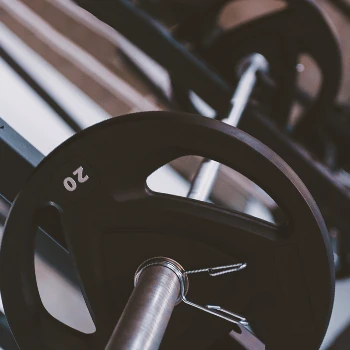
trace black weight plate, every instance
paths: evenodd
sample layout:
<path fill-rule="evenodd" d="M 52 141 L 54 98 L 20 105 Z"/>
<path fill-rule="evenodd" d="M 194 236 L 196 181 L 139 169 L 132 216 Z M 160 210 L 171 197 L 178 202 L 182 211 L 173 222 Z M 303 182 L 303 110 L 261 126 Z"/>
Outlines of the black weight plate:
<path fill-rule="evenodd" d="M 245 261 L 249 266 L 239 273 L 220 278 L 192 277 L 189 297 L 201 303 L 217 303 L 242 314 L 262 333 L 268 350 L 318 349 L 326 331 L 332 308 L 334 292 L 334 275 L 333 258 L 325 225 L 318 209 L 310 194 L 297 176 L 278 156 L 255 139 L 241 131 L 217 121 L 195 115 L 164 112 L 148 112 L 114 118 L 87 129 L 67 140 L 42 161 L 17 197 L 7 220 L 0 254 L 1 292 L 8 321 L 21 350 L 68 350 L 103 349 L 133 288 L 133 275 L 139 263 L 155 255 L 167 256 L 178 261 L 188 269 Z M 284 225 L 276 226 L 241 213 L 231 212 L 207 203 L 152 192 L 146 185 L 146 178 L 159 167 L 178 157 L 194 154 L 212 158 L 237 170 L 254 181 L 272 196 L 289 219 Z M 86 335 L 62 324 L 48 313 L 41 302 L 35 278 L 33 251 L 38 217 L 42 208 L 49 205 L 57 208 L 71 253 L 81 280 L 85 298 L 96 327 L 95 334 Z M 232 325 L 181 303 L 175 309 L 163 343 L 163 349 L 207 349 L 216 339 L 226 335 L 232 329 Z"/>
<path fill-rule="evenodd" d="M 300 55 L 305 54 L 313 58 L 320 70 L 322 77 L 321 87 L 312 105 L 306 112 L 297 126 L 298 130 L 302 129 L 304 133 L 309 132 L 318 124 L 324 122 L 328 114 L 340 87 L 341 75 L 341 54 L 338 42 L 328 21 L 313 1 L 290 1 L 288 7 L 279 11 L 245 23 L 216 37 L 207 47 L 197 49 L 200 56 L 211 65 L 235 88 L 237 81 L 237 72 L 236 67 L 242 58 L 254 52 L 261 53 L 269 61 L 271 74 L 276 86 L 273 90 L 272 98 L 267 99 L 271 110 L 269 114 L 280 127 L 285 128 L 288 124 L 289 114 L 295 98 L 297 79 L 297 72 L 296 67 Z M 191 102 L 187 91 L 177 85 L 174 78 L 173 90 L 175 98 L 183 109 L 192 112 L 196 109 Z"/>
<path fill-rule="evenodd" d="M 329 119 L 327 126 L 327 131 L 331 134 L 332 140 L 337 146 L 337 164 L 344 167 L 348 171 L 350 172 L 350 108 L 350 104 L 339 104 L 334 107 L 332 115 Z"/>

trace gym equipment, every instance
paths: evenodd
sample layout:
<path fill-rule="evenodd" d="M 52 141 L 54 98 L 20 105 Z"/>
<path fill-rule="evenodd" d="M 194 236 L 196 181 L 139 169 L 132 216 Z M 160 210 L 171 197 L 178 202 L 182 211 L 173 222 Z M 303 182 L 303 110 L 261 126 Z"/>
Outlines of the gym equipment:
<path fill-rule="evenodd" d="M 216 8 L 211 8 L 208 15 L 212 17 L 211 21 L 204 17 L 203 21 L 213 25 L 211 29 L 207 28 L 201 31 L 202 37 L 197 34 L 196 41 L 191 40 L 197 28 L 193 25 L 195 16 L 202 18 L 199 8 L 186 23 L 180 23 L 175 35 L 180 31 L 180 37 L 187 42 L 190 41 L 194 47 L 194 52 L 214 67 L 225 79 L 235 86 L 237 79 L 233 69 L 240 58 L 252 52 L 260 52 L 268 59 L 271 69 L 272 79 L 266 79 L 265 89 L 253 97 L 265 107 L 265 114 L 273 118 L 276 123 L 282 130 L 287 128 L 289 132 L 293 131 L 293 137 L 300 141 L 327 163 L 329 159 L 329 144 L 336 148 L 336 154 L 331 161 L 335 166 L 348 168 L 349 160 L 347 153 L 343 148 L 348 149 L 349 129 L 344 119 L 348 119 L 349 112 L 338 111 L 339 107 L 333 108 L 335 99 L 340 86 L 342 61 L 339 44 L 330 24 L 325 16 L 314 2 L 306 1 L 289 2 L 286 9 L 244 24 L 226 32 L 219 31 L 214 27 L 216 15 L 227 2 L 216 2 Z M 321 85 L 316 98 L 311 98 L 303 91 L 295 90 L 297 74 L 296 64 L 301 54 L 309 55 L 319 67 L 322 79 Z M 175 99 L 184 111 L 199 112 L 189 96 L 189 91 L 178 85 L 174 78 L 173 90 Z M 295 99 L 304 106 L 304 111 L 293 130 L 289 123 L 289 115 L 292 104 Z M 271 94 L 266 94 L 267 90 L 271 90 Z M 206 1 L 202 6 L 209 6 Z"/>
<path fill-rule="evenodd" d="M 265 73 L 270 69 L 267 61 L 262 55 L 254 53 L 254 54 L 244 58 L 236 68 L 236 75 L 241 77 L 231 100 L 232 109 L 227 117 L 221 121 L 232 126 L 237 126 L 239 122 L 250 97 L 256 84 L 258 74 Z M 194 199 L 205 201 L 208 199 L 217 176 L 221 164 L 211 159 L 204 159 L 199 170 L 195 176 L 188 197 Z"/>
<path fill-rule="evenodd" d="M 247 262 L 247 268 L 235 279 L 205 283 L 205 289 L 193 287 L 194 300 L 219 298 L 225 301 L 225 307 L 202 307 L 216 315 L 223 314 L 232 316 L 232 310 L 242 313 L 254 330 L 266 343 L 268 349 L 286 349 L 304 346 L 311 349 L 319 347 L 329 320 L 333 296 L 334 280 L 331 255 L 324 225 L 317 209 L 310 196 L 294 174 L 277 156 L 255 140 L 235 129 L 202 118 L 175 114 L 149 113 L 119 119 L 101 124 L 79 134 L 62 145 L 41 163 L 14 204 L 7 224 L 1 257 L 2 275 L 7 282 L 3 289 L 3 296 L 10 323 L 20 345 L 28 348 L 72 348 L 77 349 L 105 347 L 130 292 L 126 282 L 137 265 L 146 258 L 162 254 L 173 257 L 189 267 L 193 262 L 194 251 L 199 268 L 221 264 L 234 265 L 237 259 Z M 279 227 L 202 203 L 152 193 L 145 185 L 147 176 L 164 163 L 186 154 L 198 154 L 234 167 L 252 178 L 272 195 L 288 217 L 288 223 Z M 75 260 L 97 331 L 94 335 L 88 336 L 73 331 L 53 319 L 42 306 L 36 285 L 33 264 L 33 245 L 40 209 L 48 206 L 58 211 L 68 242 L 68 247 Z M 169 325 L 170 336 L 164 339 L 167 348 L 186 348 L 215 346 L 216 339 L 227 336 L 233 326 L 213 318 L 198 317 L 182 304 L 174 312 L 178 321 Z M 240 89 L 238 85 L 230 117 L 236 113 L 233 124 L 237 123 L 251 91 L 250 87 L 239 104 Z M 259 67 L 249 75 L 250 65 L 243 75 L 242 81 L 254 78 Z M 106 154 L 117 146 L 116 161 L 110 159 Z M 190 333 L 182 337 L 184 322 Z M 256 165 L 259 169 L 259 178 L 255 179 Z M 108 346 L 112 346 L 115 338 L 111 338 Z M 245 319 L 239 319 L 238 324 L 244 324 Z M 234 156 L 230 153 L 233 149 L 238 153 Z M 135 240 L 141 243 L 135 249 Z"/>
<path fill-rule="evenodd" d="M 15 201 L 6 224 L 0 259 L 3 301 L 8 321 L 21 349 L 102 349 L 106 344 L 132 289 L 130 278 L 143 260 L 155 256 L 168 256 L 180 262 L 187 268 L 227 265 L 242 261 L 248 266 L 233 279 L 218 278 L 216 283 L 203 281 L 197 290 L 194 283 L 190 291 L 192 300 L 217 301 L 226 308 L 243 315 L 264 340 L 268 349 L 294 349 L 303 346 L 309 349 L 317 349 L 322 341 L 329 319 L 333 301 L 334 285 L 333 259 L 325 226 L 318 210 L 309 193 L 295 174 L 278 156 L 252 137 L 223 123 L 198 116 L 175 113 L 149 112 L 115 118 L 96 125 L 77 134 L 54 150 L 37 168 Z M 288 217 L 288 222 L 278 227 L 240 213 L 229 212 L 207 203 L 154 193 L 145 186 L 146 179 L 154 170 L 173 159 L 188 154 L 196 154 L 213 159 L 238 170 L 253 180 L 272 196 Z M 81 280 L 88 305 L 97 329 L 93 335 L 82 334 L 63 325 L 49 315 L 41 303 L 36 284 L 33 262 L 36 223 L 40 209 L 49 206 L 57 209 L 67 241 Z M 169 329 L 163 341 L 166 349 L 205 348 L 233 330 L 230 323 L 180 304 L 175 308 Z"/>
<path fill-rule="evenodd" d="M 174 308 L 179 302 L 183 302 L 195 308 L 238 325 L 245 327 L 250 325 L 246 319 L 239 315 L 235 314 L 216 305 L 201 306 L 189 301 L 186 297 L 189 286 L 189 282 L 188 275 L 196 273 L 208 272 L 213 277 L 225 274 L 239 271 L 245 268 L 247 264 L 237 264 L 219 267 L 215 267 L 191 271 L 185 271 L 182 266 L 172 259 L 161 257 L 149 259 L 142 263 L 137 270 L 135 275 L 134 282 L 135 288 L 125 308 L 109 341 L 106 350 L 110 349 L 157 350 L 163 337 L 171 315 Z"/>
<path fill-rule="evenodd" d="M 332 142 L 336 149 L 336 160 L 335 165 L 342 167 L 350 173 L 350 151 L 349 153 L 350 145 L 350 105 L 339 104 L 334 107 L 334 117 L 328 119 L 327 125 L 330 135 L 329 141 Z"/>
<path fill-rule="evenodd" d="M 324 224 L 310 195 L 288 168 L 277 156 L 255 140 L 224 124 L 201 117 L 164 113 L 138 114 L 101 123 L 78 134 L 60 146 L 40 164 L 14 203 L 5 228 L 0 260 L 0 270 L 3 277 L 2 295 L 9 323 L 21 348 L 51 348 L 52 338 L 59 340 L 56 347 L 82 349 L 89 348 L 141 349 L 132 345 L 149 336 L 149 331 L 145 333 L 145 323 L 159 325 L 151 328 L 150 349 L 158 348 L 176 301 L 181 301 L 198 309 L 241 326 L 251 325 L 261 336 L 269 349 L 279 349 L 286 340 L 293 348 L 301 343 L 311 349 L 319 347 L 328 324 L 333 301 L 334 287 L 334 275 L 332 256 Z M 208 194 L 217 172 L 219 162 L 238 169 L 255 180 L 275 198 L 288 217 L 288 223 L 279 226 L 202 203 L 154 193 L 146 185 L 146 178 L 160 166 L 172 159 L 187 154 L 198 154 L 210 158 L 199 171 L 189 194 L 189 198 L 200 198 Z M 69 330 L 48 314 L 41 303 L 36 284 L 33 262 L 34 242 L 41 210 L 46 207 L 57 210 L 70 252 L 74 258 L 86 299 L 97 329 L 93 337 Z M 147 301 L 130 321 L 124 312 L 111 338 L 110 335 L 122 311 L 129 288 L 127 284 L 128 268 L 151 256 L 169 254 L 180 261 L 192 262 L 194 249 L 197 263 L 217 264 L 220 260 L 227 266 L 183 272 L 183 286 L 171 289 L 169 296 L 160 301 L 155 289 L 177 284 L 163 278 L 157 282 L 153 280 L 134 294 L 126 309 L 137 309 L 143 299 Z M 190 317 L 191 312 L 183 307 L 169 339 L 165 339 L 165 348 L 201 348 L 211 346 L 220 335 L 228 334 L 230 327 L 209 330 L 215 321 Z M 247 319 L 222 306 L 201 306 L 188 300 L 185 295 L 188 288 L 187 277 L 190 273 L 208 271 L 211 276 L 222 275 L 244 269 L 252 263 L 252 267 L 240 281 L 243 285 L 253 278 L 248 284 L 248 292 L 239 287 L 235 292 L 227 279 L 194 292 L 199 300 L 219 295 L 233 309 L 238 308 L 248 315 Z M 224 122 L 237 125 L 255 85 L 258 73 L 267 71 L 268 65 L 263 56 L 255 54 L 246 58 L 238 68 L 241 79 L 231 101 L 233 107 Z M 267 297 L 262 308 L 269 304 L 268 315 L 285 319 L 276 337 L 266 321 L 269 317 L 261 314 L 257 290 Z M 277 264 L 276 269 L 271 276 L 262 262 Z M 318 266 L 326 269 L 317 277 L 307 269 Z M 191 335 L 181 336 L 184 316 Z M 316 290 L 322 290 L 322 301 L 312 300 Z M 218 154 L 225 149 L 237 152 L 234 161 L 228 152 L 224 155 Z M 316 251 L 317 258 L 306 253 L 310 243 Z M 316 319 L 315 328 L 296 320 L 301 316 L 307 324 Z M 258 279 L 261 286 L 252 288 L 253 295 L 249 296 L 250 283 L 255 284 Z M 111 160 L 107 151 L 116 147 L 118 151 Z M 237 302 L 243 298 L 248 302 L 243 309 Z M 254 172 L 256 166 L 263 169 L 257 178 Z M 141 278 L 142 267 L 136 275 L 135 283 Z M 234 257 L 244 259 L 245 263 L 237 264 Z M 271 289 L 266 284 L 273 284 L 273 297 L 271 302 Z M 301 339 L 294 335 L 300 332 L 305 335 Z M 208 336 L 200 334 L 208 327 Z M 309 235 L 302 234 L 306 225 Z M 238 248 L 238 242 L 249 247 Z M 40 319 L 39 323 L 31 322 L 33 318 Z M 130 328 L 136 332 L 135 336 L 130 335 Z M 135 246 L 135 238 L 142 244 Z M 288 204 L 285 198 L 294 198 Z M 19 319 L 19 309 L 24 315 Z M 181 299 L 177 294 L 181 289 Z"/>
<path fill-rule="evenodd" d="M 218 115 L 227 115 L 232 95 L 232 87 L 202 61 L 191 53 L 164 28 L 149 15 L 128 1 L 122 0 L 111 2 L 101 2 L 82 0 L 75 0 L 79 5 L 115 29 L 174 76 L 178 84 L 193 92 L 216 111 Z M 314 196 L 329 227 L 338 231 L 341 242 L 339 254 L 341 265 L 340 275 L 350 274 L 350 237 L 349 233 L 350 221 L 347 209 L 350 205 L 350 192 L 347 186 L 340 181 L 329 168 L 320 162 L 293 138 L 275 125 L 268 115 L 254 106 L 248 106 L 245 112 L 246 116 L 241 124 L 240 128 L 257 138 L 280 155 L 295 170 Z"/>
<path fill-rule="evenodd" d="M 224 79 L 235 87 L 238 81 L 233 68 L 241 58 L 253 52 L 262 54 L 270 64 L 270 76 L 266 81 L 265 89 L 253 97 L 264 106 L 266 112 L 282 130 L 291 129 L 289 115 L 296 96 L 298 71 L 296 66 L 301 55 L 309 55 L 320 69 L 322 81 L 319 91 L 315 99 L 300 118 L 295 127 L 295 132 L 315 136 L 315 129 L 324 124 L 336 97 L 340 86 L 342 59 L 338 41 L 330 25 L 325 16 L 314 2 L 308 1 L 293 1 L 288 3 L 288 7 L 279 11 L 245 23 L 231 30 L 221 33 L 210 40 L 199 43 L 194 52 L 215 68 Z M 174 96 L 184 110 L 194 112 L 196 108 L 191 101 L 188 90 L 179 87 L 174 76 Z M 271 91 L 269 95 L 265 93 L 269 86 Z"/>
<path fill-rule="evenodd" d="M 88 181 L 88 180 L 90 180 L 85 178 L 87 177 L 82 175 L 80 167 L 79 167 L 72 172 L 73 175 L 77 175 L 77 176 L 78 181 L 72 176 L 65 177 L 62 184 L 67 186 L 65 187 L 68 192 L 74 192 L 78 190 L 78 187 L 81 182 L 82 185 Z M 254 329 L 255 330 L 259 330 L 260 326 L 259 322 L 254 323 L 253 321 Z M 257 331 L 258 334 L 264 334 L 264 331 Z M 271 346 L 274 346 L 272 341 L 270 342 Z M 281 346 L 282 343 L 279 343 L 278 346 Z M 180 135 L 179 131 L 177 135 Z M 280 249 L 280 245 L 279 247 L 276 249 Z M 283 343 L 283 347 L 286 348 L 284 345 Z M 79 177 L 80 175 L 80 179 L 79 181 Z M 283 255 L 282 252 L 281 255 Z M 280 273 L 280 271 L 277 272 Z M 75 172 L 76 174 L 73 173 Z M 135 222 L 135 217 L 134 220 Z M 277 349 L 277 344 L 276 347 Z"/>
<path fill-rule="evenodd" d="M 338 41 L 327 18 L 313 1 L 286 1 L 287 8 L 244 24 L 235 29 L 224 32 L 216 27 L 217 18 L 220 12 L 229 1 L 225 0 L 219 1 L 164 1 L 142 0 L 139 6 L 166 23 L 168 17 L 181 17 L 172 33 L 178 39 L 190 45 L 192 51 L 214 67 L 229 84 L 235 86 L 237 79 L 233 68 L 243 56 L 253 52 L 261 52 L 270 62 L 272 78 L 266 76 L 264 89 L 254 96 L 254 101 L 259 101 L 264 108 L 264 113 L 272 118 L 283 131 L 293 131 L 293 136 L 327 164 L 334 164 L 347 167 L 348 157 L 342 150 L 344 142 L 339 142 L 349 135 L 343 132 L 330 135 L 329 130 L 334 130 L 333 123 L 337 125 L 338 113 L 334 114 L 333 104 L 340 85 L 341 71 L 341 55 Z M 316 97 L 312 98 L 296 87 L 298 73 L 296 67 L 298 59 L 302 54 L 311 56 L 319 68 L 322 78 L 320 89 Z M 182 73 L 173 74 L 173 96 L 183 111 L 199 113 L 195 103 L 191 100 L 186 79 Z M 290 125 L 290 110 L 295 99 L 303 106 L 304 112 L 294 127 Z M 329 163 L 329 144 L 336 148 L 340 156 L 334 155 Z M 125 53 L 126 59 L 142 74 L 141 68 Z M 216 104 L 216 111 L 224 115 L 223 102 Z M 164 93 L 157 86 L 155 92 L 164 99 Z M 220 100 L 223 94 L 216 93 L 213 96 Z M 150 82 L 155 83 L 147 76 L 142 76 Z M 212 103 L 208 97 L 204 102 Z M 171 71 L 175 70 L 169 65 Z M 227 48 L 233 48 L 227 52 Z"/>
<path fill-rule="evenodd" d="M 220 75 L 231 85 L 235 88 L 237 83 L 237 78 L 233 69 L 241 58 L 255 52 L 260 53 L 269 61 L 271 78 L 267 79 L 265 89 L 255 96 L 268 110 L 268 115 L 283 129 L 289 126 L 289 115 L 296 96 L 301 96 L 297 92 L 297 79 L 298 73 L 296 68 L 301 55 L 309 55 L 319 67 L 322 78 L 320 89 L 312 104 L 308 106 L 296 128 L 298 133 L 310 134 L 314 132 L 315 126 L 324 123 L 340 87 L 342 62 L 339 44 L 328 20 L 319 8 L 315 2 L 306 0 L 298 1 L 283 1 L 287 7 L 276 12 L 245 23 L 229 31 L 224 31 L 217 26 L 217 19 L 225 6 L 231 1 L 227 0 L 215 1 L 188 1 L 174 0 L 170 1 L 142 0 L 139 5 L 144 9 L 161 20 L 166 22 L 169 17 L 177 18 L 176 28 L 171 32 L 177 39 L 191 45 L 192 51 L 217 70 Z M 177 82 L 178 75 L 174 75 L 173 86 L 175 99 L 186 112 L 198 112 L 195 105 L 190 98 L 187 86 Z M 267 86 L 272 91 L 266 95 Z"/>
<path fill-rule="evenodd" d="M 221 10 L 229 1 L 184 2 L 180 1 L 144 1 L 140 4 L 142 8 L 166 22 L 172 16 L 171 22 L 178 22 L 173 35 L 181 41 L 191 44 L 192 51 L 214 67 L 229 84 L 235 86 L 237 82 L 234 69 L 239 59 L 252 52 L 261 52 L 270 62 L 272 78 L 265 79 L 265 88 L 253 97 L 264 107 L 266 115 L 273 119 L 282 130 L 293 132 L 293 137 L 299 140 L 328 164 L 330 141 L 340 155 L 333 157 L 332 163 L 343 167 L 348 161 L 347 156 L 342 150 L 344 143 L 339 141 L 345 132 L 329 135 L 329 124 L 334 130 L 333 124 L 338 124 L 337 119 L 339 113 L 335 114 L 332 107 L 340 85 L 341 73 L 341 55 L 338 41 L 327 19 L 315 3 L 310 1 L 286 1 L 288 7 L 275 13 L 257 19 L 225 32 L 217 28 L 217 18 Z M 320 70 L 322 81 L 317 97 L 311 98 L 304 92 L 296 88 L 298 72 L 296 68 L 299 56 L 303 54 L 311 56 Z M 189 97 L 189 91 L 186 86 L 177 81 L 179 74 L 173 78 L 173 97 L 183 111 L 199 113 L 195 102 Z M 290 125 L 290 111 L 295 99 L 303 106 L 304 112 L 294 127 Z M 138 69 L 131 57 L 125 56 L 129 62 Z M 155 92 L 160 93 L 159 89 Z"/>

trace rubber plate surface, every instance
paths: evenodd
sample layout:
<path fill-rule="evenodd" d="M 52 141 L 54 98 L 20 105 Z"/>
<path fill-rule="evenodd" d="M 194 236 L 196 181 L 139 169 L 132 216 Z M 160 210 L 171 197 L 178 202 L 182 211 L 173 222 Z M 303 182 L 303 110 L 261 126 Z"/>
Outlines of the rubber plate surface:
<path fill-rule="evenodd" d="M 138 265 L 147 258 L 162 255 L 175 259 L 188 269 L 245 261 L 249 264 L 245 271 L 213 280 L 205 277 L 192 278 L 189 297 L 200 303 L 218 303 L 235 312 L 243 314 L 264 339 L 267 350 L 318 349 L 325 333 L 332 309 L 334 290 L 333 262 L 326 229 L 318 208 L 305 187 L 293 171 L 274 153 L 252 137 L 237 129 L 203 117 L 186 114 L 159 112 L 148 112 L 114 118 L 87 129 L 68 140 L 51 153 L 38 167 L 16 199 L 6 224 L 0 259 L 2 298 L 9 323 L 21 350 L 68 350 L 103 349 L 133 288 L 133 275 Z M 271 195 L 288 217 L 288 222 L 281 226 L 276 226 L 243 214 L 222 209 L 210 204 L 152 192 L 146 185 L 146 178 L 159 167 L 178 157 L 193 154 L 204 156 L 218 161 L 239 171 L 254 181 Z M 84 295 L 96 327 L 95 334 L 83 334 L 64 325 L 50 315 L 43 306 L 37 288 L 34 267 L 34 246 L 38 215 L 48 205 L 57 208 L 66 238 L 83 286 Z M 161 349 L 207 349 L 232 329 L 232 325 L 181 304 L 175 310 Z"/>

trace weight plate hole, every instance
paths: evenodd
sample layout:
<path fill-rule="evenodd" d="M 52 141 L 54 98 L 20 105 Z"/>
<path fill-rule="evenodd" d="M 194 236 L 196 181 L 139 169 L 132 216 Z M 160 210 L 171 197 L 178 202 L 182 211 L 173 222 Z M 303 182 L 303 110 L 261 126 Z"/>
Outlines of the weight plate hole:
<path fill-rule="evenodd" d="M 260 187 L 248 178 L 236 171 L 224 165 L 222 165 L 210 196 L 206 202 L 215 204 L 223 208 L 245 213 L 249 215 L 280 226 L 287 222 L 287 217 L 273 199 Z M 191 155 L 178 158 L 163 166 L 158 169 L 149 176 L 147 180 L 147 186 L 154 192 L 169 194 L 184 197 L 186 197 L 190 189 L 190 185 L 203 158 L 198 156 Z"/>
<path fill-rule="evenodd" d="M 35 273 L 40 296 L 43 304 L 47 311 L 54 317 L 61 322 L 75 329 L 84 333 L 90 334 L 95 332 L 96 328 L 86 305 L 78 280 L 72 260 L 69 254 L 63 250 L 50 238 L 38 230 L 36 236 Z M 52 206 L 47 206 L 38 213 L 38 227 L 45 227 L 50 220 L 50 227 L 56 227 L 55 237 L 64 237 L 58 210 Z M 66 242 L 59 242 L 64 245 Z M 59 269 L 52 266 L 59 266 Z"/>

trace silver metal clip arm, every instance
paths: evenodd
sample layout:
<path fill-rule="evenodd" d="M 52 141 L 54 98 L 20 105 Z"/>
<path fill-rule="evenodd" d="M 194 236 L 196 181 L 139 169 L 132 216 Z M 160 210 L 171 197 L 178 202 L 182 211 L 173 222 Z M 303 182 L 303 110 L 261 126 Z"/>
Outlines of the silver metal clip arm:
<path fill-rule="evenodd" d="M 181 300 L 186 304 L 213 315 L 235 324 L 240 325 L 245 327 L 249 326 L 248 321 L 243 317 L 219 306 L 215 305 L 210 305 L 202 306 L 190 301 L 186 297 L 185 283 L 181 283 L 181 287 L 180 291 L 181 295 Z M 187 271 L 184 272 L 184 275 L 206 272 L 212 277 L 215 277 L 230 273 L 236 272 L 244 269 L 248 265 L 245 263 L 238 263 L 236 264 L 228 265 Z"/>

